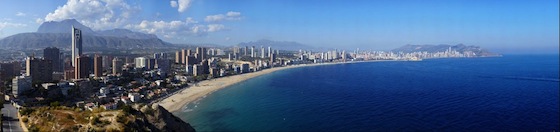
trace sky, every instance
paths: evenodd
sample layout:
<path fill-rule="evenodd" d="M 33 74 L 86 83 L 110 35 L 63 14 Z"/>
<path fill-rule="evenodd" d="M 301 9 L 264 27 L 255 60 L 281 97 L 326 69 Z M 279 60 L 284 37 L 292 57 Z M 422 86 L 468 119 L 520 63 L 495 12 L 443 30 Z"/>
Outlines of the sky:
<path fill-rule="evenodd" d="M 145 33 L 155 34 L 164 41 L 179 44 L 214 44 L 228 46 L 240 43 L 265 39 L 280 41 L 293 41 L 316 47 L 346 49 L 355 49 L 388 50 L 408 44 L 456 44 L 475 45 L 498 52 L 511 53 L 521 52 L 534 53 L 558 53 L 559 43 L 559 5 L 558 0 L 419 0 L 299 0 L 70 0 L 66 1 L 56 0 L 0 0 L 0 38 L 24 32 L 35 32 L 42 22 L 75 19 L 94 30 L 104 30 L 116 28 L 123 28 Z"/>

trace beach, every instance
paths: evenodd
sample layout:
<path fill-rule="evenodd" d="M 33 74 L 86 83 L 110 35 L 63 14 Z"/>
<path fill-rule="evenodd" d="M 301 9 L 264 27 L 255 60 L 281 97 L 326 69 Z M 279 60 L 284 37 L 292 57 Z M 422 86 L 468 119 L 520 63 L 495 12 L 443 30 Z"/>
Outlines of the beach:
<path fill-rule="evenodd" d="M 187 104 L 191 102 L 195 101 L 211 93 L 229 86 L 258 76 L 263 75 L 277 71 L 293 68 L 312 66 L 325 65 L 339 64 L 350 63 L 371 62 L 386 61 L 393 61 L 391 60 L 370 60 L 368 61 L 350 61 L 346 62 L 324 63 L 304 64 L 287 66 L 283 67 L 277 67 L 266 69 L 260 71 L 242 74 L 229 76 L 207 80 L 199 82 L 194 85 L 188 86 L 175 94 L 156 103 L 168 110 L 168 111 L 175 112 L 179 110 Z"/>
<path fill-rule="evenodd" d="M 189 103 L 197 100 L 211 93 L 224 88 L 243 81 L 262 75 L 286 69 L 301 67 L 310 66 L 324 65 L 333 64 L 338 64 L 336 63 L 321 63 L 319 64 L 308 64 L 288 66 L 282 67 L 278 67 L 266 69 L 260 71 L 242 74 L 230 76 L 201 81 L 194 85 L 188 86 L 187 88 L 183 89 L 175 94 L 159 102 L 155 103 L 163 107 L 169 111 L 174 112 L 180 110 L 185 105 Z"/>

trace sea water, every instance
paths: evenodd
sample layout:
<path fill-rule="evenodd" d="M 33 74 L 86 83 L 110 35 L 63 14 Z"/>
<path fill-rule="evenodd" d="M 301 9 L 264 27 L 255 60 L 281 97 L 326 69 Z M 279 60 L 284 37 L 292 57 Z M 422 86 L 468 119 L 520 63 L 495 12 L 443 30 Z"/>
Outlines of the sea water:
<path fill-rule="evenodd" d="M 192 125 L 197 131 L 417 131 L 559 131 L 559 55 L 504 55 L 504 57 L 428 59 L 416 62 L 395 61 L 387 62 L 373 62 L 303 67 L 279 71 L 251 79 L 217 91 L 198 101 L 189 104 L 175 114 Z"/>

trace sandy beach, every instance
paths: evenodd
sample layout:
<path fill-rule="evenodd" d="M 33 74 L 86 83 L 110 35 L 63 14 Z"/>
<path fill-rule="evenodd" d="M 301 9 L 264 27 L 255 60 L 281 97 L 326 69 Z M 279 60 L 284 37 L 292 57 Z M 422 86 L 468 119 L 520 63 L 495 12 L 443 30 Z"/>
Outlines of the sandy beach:
<path fill-rule="evenodd" d="M 343 62 L 339 63 L 325 63 L 311 64 L 293 65 L 295 66 L 278 67 L 266 69 L 260 71 L 243 74 L 224 77 L 209 80 L 205 80 L 200 82 L 196 85 L 188 86 L 188 88 L 184 89 L 177 93 L 161 101 L 156 103 L 168 110 L 168 111 L 175 112 L 179 110 L 185 105 L 189 103 L 197 100 L 213 92 L 232 85 L 241 82 L 258 76 L 263 75 L 277 71 L 293 68 L 303 67 L 310 66 L 327 65 L 336 64 L 343 64 Z M 356 63 L 354 62 L 345 62 L 348 63 Z M 371 62 L 370 60 L 365 62 Z"/>
<path fill-rule="evenodd" d="M 184 89 L 177 93 L 161 101 L 156 103 L 163 107 L 169 111 L 174 112 L 180 110 L 184 105 L 197 100 L 213 92 L 232 85 L 258 76 L 286 69 L 293 68 L 308 66 L 320 65 L 331 64 L 329 63 L 322 64 L 315 64 L 299 65 L 283 67 L 279 67 L 266 69 L 260 71 L 243 74 L 224 77 L 209 80 L 205 80 L 200 82 L 196 85 L 188 86 L 188 88 Z"/>

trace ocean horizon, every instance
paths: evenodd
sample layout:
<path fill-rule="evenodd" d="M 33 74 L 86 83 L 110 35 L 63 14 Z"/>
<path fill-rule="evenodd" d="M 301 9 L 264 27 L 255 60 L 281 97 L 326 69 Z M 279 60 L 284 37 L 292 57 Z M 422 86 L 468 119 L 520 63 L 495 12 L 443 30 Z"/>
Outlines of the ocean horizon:
<path fill-rule="evenodd" d="M 313 66 L 289 69 L 275 72 L 244 81 L 212 93 L 199 100 L 188 104 L 174 114 L 189 123 L 198 131 L 555 131 L 559 131 L 559 56 L 555 55 L 506 55 L 502 57 L 426 59 L 422 61 L 392 61 Z"/>

